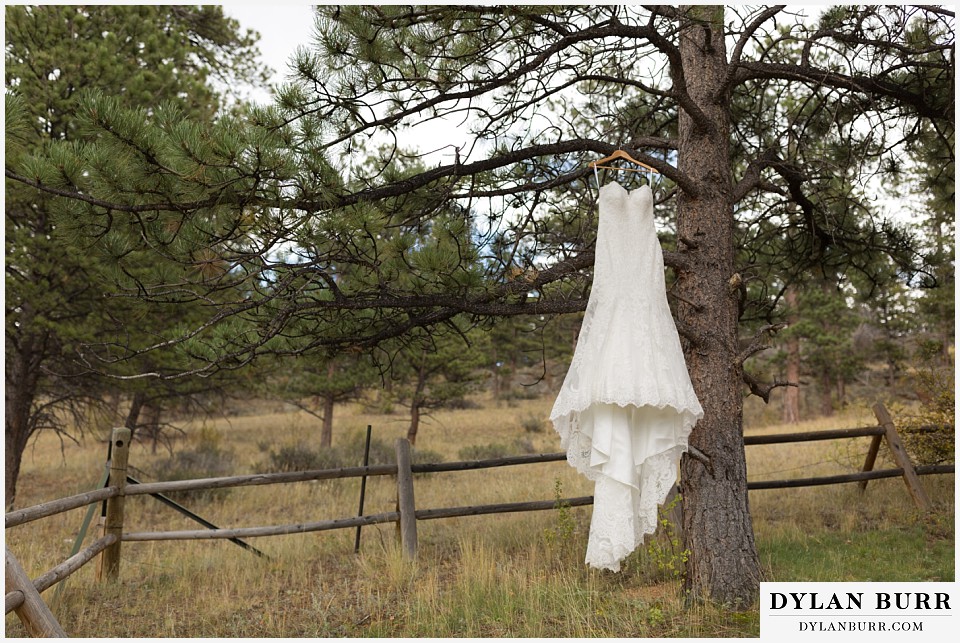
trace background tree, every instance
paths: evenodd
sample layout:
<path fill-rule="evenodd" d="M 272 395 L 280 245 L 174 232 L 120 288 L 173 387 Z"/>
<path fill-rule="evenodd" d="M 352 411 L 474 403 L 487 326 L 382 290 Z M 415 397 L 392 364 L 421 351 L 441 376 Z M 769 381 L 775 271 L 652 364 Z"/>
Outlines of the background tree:
<path fill-rule="evenodd" d="M 690 598 L 749 604 L 756 596 L 761 573 L 749 515 L 742 433 L 742 387 L 768 400 L 773 386 L 743 371 L 746 360 L 766 347 L 766 335 L 777 327 L 769 290 L 785 286 L 752 269 L 765 238 L 791 244 L 795 277 L 814 264 L 835 275 L 858 270 L 867 280 L 875 265 L 856 259 L 878 253 L 892 254 L 911 278 L 919 269 L 908 237 L 856 202 L 837 208 L 838 190 L 822 193 L 816 180 L 830 174 L 819 156 L 803 154 L 807 124 L 826 122 L 865 173 L 885 173 L 884 161 L 899 151 L 904 131 L 926 122 L 952 142 L 953 97 L 937 87 L 953 87 L 953 13 L 937 7 L 839 7 L 810 20 L 776 7 L 729 9 L 717 6 L 665 7 L 390 7 L 320 7 L 317 49 L 301 51 L 295 63 L 299 79 L 282 92 L 275 107 L 257 111 L 246 130 L 236 120 L 190 131 L 184 123 L 165 122 L 147 131 L 92 99 L 85 112 L 105 143 L 127 150 L 123 160 L 143 170 L 118 182 L 104 168 L 87 176 L 59 177 L 42 157 L 7 171 L 8 176 L 88 206 L 84 226 L 118 227 L 109 215 L 120 212 L 139 225 L 126 236 L 142 246 L 153 238 L 142 224 L 150 212 L 177 220 L 177 251 L 215 246 L 230 266 L 221 288 L 234 288 L 238 274 L 262 275 L 246 292 L 180 338 L 185 345 L 210 336 L 218 354 L 196 357 L 193 372 L 233 367 L 260 351 L 301 352 L 338 346 L 369 347 L 467 315 L 473 318 L 519 314 L 547 315 L 583 310 L 593 259 L 587 215 L 596 194 L 585 161 L 621 147 L 661 171 L 660 199 L 671 199 L 676 243 L 663 256 L 676 277 L 670 290 L 692 380 L 706 414 L 690 436 L 698 457 L 683 458 L 684 544 L 691 552 L 684 586 Z M 381 147 L 376 161 L 351 164 L 351 156 L 367 139 L 379 144 L 442 116 L 454 116 L 469 124 L 470 144 L 456 149 L 437 165 L 415 168 L 398 144 Z M 443 260 L 441 271 L 409 260 L 415 247 L 380 242 L 396 228 L 449 220 L 459 210 L 476 216 L 448 248 L 466 249 L 459 264 Z M 324 229 L 333 241 L 295 262 L 276 261 L 273 248 L 302 245 L 304 231 Z M 292 319 L 312 325 L 314 341 L 292 347 L 274 341 Z M 563 239 L 537 225 L 552 211 L 567 211 L 578 238 Z M 223 154 L 195 143 L 206 138 L 228 141 L 227 132 L 244 137 L 243 154 Z M 145 278 L 137 287 L 138 296 L 160 303 L 171 301 L 169 285 Z M 220 322 L 237 318 L 261 330 L 254 336 L 226 335 Z M 365 277 L 344 290 L 334 277 L 349 269 Z M 523 252 L 505 253 L 492 242 L 503 237 Z M 797 101 L 820 108 L 783 117 Z M 740 317 L 750 311 L 747 337 L 740 338 Z M 132 355 L 169 345 L 128 346 Z M 184 155 L 182 140 L 197 154 Z"/>
<path fill-rule="evenodd" d="M 213 77 L 251 80 L 257 77 L 252 34 L 241 34 L 237 23 L 224 17 L 219 7 L 101 6 L 9 6 L 5 8 L 5 78 L 8 105 L 7 154 L 8 164 L 45 149 L 54 141 L 79 149 L 99 134 L 86 131 L 77 116 L 79 94 L 83 88 L 97 87 L 125 106 L 153 106 L 163 99 L 179 102 L 188 118 L 209 121 L 216 113 L 219 97 L 207 83 Z M 5 398 L 5 498 L 9 507 L 14 502 L 20 461 L 28 441 L 40 429 L 67 431 L 72 414 L 74 426 L 82 427 L 86 410 L 119 384 L 100 380 L 73 359 L 77 346 L 96 342 L 119 322 L 129 334 L 132 323 L 143 324 L 151 318 L 119 319 L 119 302 L 107 303 L 98 273 L 102 266 L 82 246 L 93 241 L 60 236 L 49 195 L 7 180 L 5 199 L 6 287 Z M 69 175 L 81 171 L 78 165 L 61 155 L 56 171 Z"/>
<path fill-rule="evenodd" d="M 391 394 L 395 400 L 405 405 L 409 410 L 410 420 L 406 438 L 415 445 L 424 411 L 451 405 L 464 399 L 467 394 L 478 390 L 487 370 L 490 353 L 490 346 L 484 331 L 475 328 L 470 331 L 465 319 L 454 319 L 443 332 L 415 333 L 403 340 L 401 348 L 391 356 L 389 376 L 393 379 Z M 391 350 L 388 343 L 383 348 L 387 351 Z"/>
<path fill-rule="evenodd" d="M 955 344 L 955 211 L 956 189 L 953 137 L 936 129 L 933 125 L 921 128 L 911 147 L 912 156 L 916 163 L 916 175 L 908 175 L 902 186 L 924 197 L 920 214 L 919 233 L 924 242 L 927 261 L 932 268 L 928 277 L 920 282 L 921 294 L 917 311 L 923 322 L 926 332 L 939 343 L 941 358 L 944 364 L 951 364 L 954 358 L 950 347 Z M 938 91 L 948 91 L 939 87 Z"/>
<path fill-rule="evenodd" d="M 368 390 L 380 384 L 379 376 L 368 355 L 355 353 L 330 356 L 325 358 L 313 355 L 295 359 L 286 358 L 275 360 L 270 373 L 266 377 L 267 383 L 263 390 L 265 395 L 282 399 L 319 419 L 321 423 L 318 443 L 322 449 L 332 446 L 334 412 L 336 405 L 358 399 Z"/>
<path fill-rule="evenodd" d="M 811 380 L 816 381 L 819 398 L 819 416 L 831 416 L 836 406 L 844 404 L 844 392 L 846 383 L 851 381 L 864 366 L 864 357 L 854 348 L 854 333 L 861 323 L 861 318 L 848 304 L 847 299 L 850 295 L 821 282 L 801 291 L 797 299 L 796 322 L 783 332 L 790 338 L 795 337 L 800 340 L 801 373 Z"/>
<path fill-rule="evenodd" d="M 551 393 L 557 391 L 564 377 L 578 337 L 583 315 L 547 316 L 534 316 L 521 315 L 497 320 L 489 332 L 491 354 L 489 360 L 492 378 L 491 389 L 494 399 L 531 396 L 546 391 Z"/>

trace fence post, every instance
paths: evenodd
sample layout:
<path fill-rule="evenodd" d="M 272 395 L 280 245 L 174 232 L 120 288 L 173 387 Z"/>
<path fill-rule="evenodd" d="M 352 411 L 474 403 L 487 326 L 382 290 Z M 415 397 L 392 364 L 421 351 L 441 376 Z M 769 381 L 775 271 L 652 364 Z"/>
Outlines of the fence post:
<path fill-rule="evenodd" d="M 409 441 L 404 438 L 398 438 L 396 442 L 396 453 L 398 470 L 397 475 L 398 492 L 397 497 L 398 510 L 400 515 L 399 524 L 401 542 L 404 554 L 411 559 L 416 558 L 417 550 L 417 532 L 413 480 L 411 465 L 411 451 Z"/>
<path fill-rule="evenodd" d="M 872 439 L 865 460 L 862 471 L 865 472 L 873 470 L 879 451 L 880 445 L 883 439 L 883 435 L 875 435 Z M 868 484 L 868 480 L 863 480 L 858 483 L 860 491 L 864 492 Z"/>
<path fill-rule="evenodd" d="M 15 608 L 17 614 L 29 634 L 34 637 L 53 637 L 66 638 L 67 635 L 43 600 L 29 577 L 12 554 L 9 549 L 5 547 L 5 576 L 7 588 L 12 591 L 18 591 L 22 593 L 24 598 L 22 604 Z"/>
<path fill-rule="evenodd" d="M 362 466 L 366 468 L 369 464 L 369 456 L 371 441 L 372 425 L 367 426 L 363 459 Z M 359 503 L 358 517 L 363 517 L 367 477 L 365 473 L 361 478 L 361 483 Z M 361 531 L 362 527 L 359 524 L 356 529 L 354 552 L 359 554 L 361 541 Z"/>
<path fill-rule="evenodd" d="M 878 402 L 873 406 L 873 410 L 880 424 L 885 429 L 885 437 L 896 463 L 903 471 L 903 477 L 906 483 L 908 490 L 918 507 L 927 513 L 933 508 L 921 484 L 918 476 L 897 432 L 892 418 L 882 403 Z"/>
<path fill-rule="evenodd" d="M 115 580 L 119 575 L 121 544 L 124 516 L 124 496 L 121 494 L 108 499 L 106 505 L 106 514 L 102 535 L 114 534 L 117 538 L 116 542 L 104 549 L 98 561 L 97 576 L 98 581 Z M 108 485 L 122 490 L 126 485 L 127 479 L 127 468 L 129 449 L 132 433 L 130 429 L 122 427 L 113 429 L 112 436 L 112 453 L 109 465 L 109 476 Z"/>

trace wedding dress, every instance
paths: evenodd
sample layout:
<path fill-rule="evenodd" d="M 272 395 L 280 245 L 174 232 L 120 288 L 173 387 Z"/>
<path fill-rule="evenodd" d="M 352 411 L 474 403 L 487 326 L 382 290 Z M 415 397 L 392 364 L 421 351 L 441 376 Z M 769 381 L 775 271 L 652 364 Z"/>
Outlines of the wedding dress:
<path fill-rule="evenodd" d="M 704 414 L 690 381 L 676 328 L 667 303 L 662 251 L 653 225 L 653 195 L 648 185 L 629 192 L 615 182 L 601 187 L 593 283 L 574 356 L 550 416 L 571 466 L 595 482 L 594 504 L 585 562 L 592 566 L 619 571 L 621 561 L 642 543 L 643 536 L 656 530 L 658 509 L 676 480 L 680 456 L 686 448 L 692 427 Z"/>

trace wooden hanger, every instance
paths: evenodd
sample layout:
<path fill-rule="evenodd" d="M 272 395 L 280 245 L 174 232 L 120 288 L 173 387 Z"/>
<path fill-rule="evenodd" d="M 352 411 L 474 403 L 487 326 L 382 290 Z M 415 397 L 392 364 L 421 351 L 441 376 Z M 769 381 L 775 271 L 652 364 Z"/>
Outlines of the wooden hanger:
<path fill-rule="evenodd" d="M 604 169 L 610 169 L 618 171 L 643 172 L 650 172 L 660 174 L 658 170 L 642 162 L 635 159 L 622 149 L 618 149 L 612 154 L 606 157 L 590 162 L 588 167 Z M 618 159 L 622 159 L 646 169 L 624 168 L 606 165 L 600 165 Z"/>

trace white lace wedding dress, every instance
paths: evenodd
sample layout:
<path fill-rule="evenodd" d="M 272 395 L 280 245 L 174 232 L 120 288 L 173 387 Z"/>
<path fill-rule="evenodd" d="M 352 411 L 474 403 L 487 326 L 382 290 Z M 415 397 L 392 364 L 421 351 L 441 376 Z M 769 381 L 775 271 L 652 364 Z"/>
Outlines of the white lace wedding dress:
<path fill-rule="evenodd" d="M 679 460 L 693 426 L 704 414 L 690 382 L 676 328 L 667 303 L 662 252 L 654 227 L 651 189 L 645 186 L 630 192 L 615 182 L 601 187 L 593 284 L 572 362 L 550 416 L 571 465 L 596 483 L 592 518 L 585 562 L 592 566 L 619 571 L 621 561 L 641 544 L 644 535 L 656 529 L 657 511 L 677 477 Z"/>

